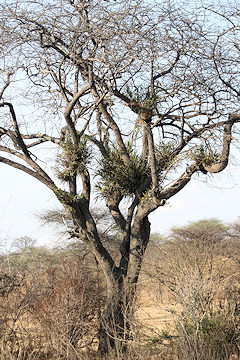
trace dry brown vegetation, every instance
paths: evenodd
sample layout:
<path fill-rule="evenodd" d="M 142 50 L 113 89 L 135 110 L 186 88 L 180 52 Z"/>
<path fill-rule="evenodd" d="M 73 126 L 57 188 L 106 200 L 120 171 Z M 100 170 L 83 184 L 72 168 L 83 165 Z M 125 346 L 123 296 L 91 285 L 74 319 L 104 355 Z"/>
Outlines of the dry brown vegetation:
<path fill-rule="evenodd" d="M 131 321 L 131 337 L 125 340 L 126 348 L 121 347 L 107 359 L 158 359 L 205 360 L 238 359 L 240 348 L 240 246 L 238 225 L 226 226 L 214 219 L 191 224 L 185 227 L 173 229 L 170 239 L 157 238 L 151 242 L 143 266 L 137 295 L 134 305 L 134 315 Z M 77 251 L 63 250 L 50 250 L 29 245 L 17 253 L 1 256 L 0 289 L 0 359 L 14 360 L 35 359 L 100 359 L 97 353 L 99 320 L 103 309 L 105 284 L 98 270 L 97 264 L 92 256 L 84 254 L 80 247 Z"/>

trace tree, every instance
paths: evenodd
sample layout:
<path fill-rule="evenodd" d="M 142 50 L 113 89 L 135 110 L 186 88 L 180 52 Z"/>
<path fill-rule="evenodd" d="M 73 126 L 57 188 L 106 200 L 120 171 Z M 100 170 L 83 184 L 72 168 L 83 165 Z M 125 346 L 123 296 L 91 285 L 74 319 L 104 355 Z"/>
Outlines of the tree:
<path fill-rule="evenodd" d="M 152 269 L 148 268 L 151 277 L 156 279 L 159 283 L 163 292 L 171 299 L 170 303 L 175 305 L 167 309 L 174 317 L 175 326 L 167 337 L 171 340 L 169 345 L 172 349 L 176 348 L 178 359 L 228 359 L 239 353 L 240 318 L 239 307 L 240 298 L 239 293 L 239 235 L 236 230 L 237 223 L 226 225 L 216 219 L 209 219 L 190 223 L 186 226 L 173 228 L 168 240 L 161 244 L 155 244 L 156 259 L 152 265 Z"/>
<path fill-rule="evenodd" d="M 41 0 L 36 3 L 29 0 L 1 2 L 1 93 L 0 162 L 25 172 L 37 179 L 53 191 L 74 223 L 73 235 L 87 245 L 94 255 L 106 279 L 107 295 L 99 332 L 99 348 L 102 354 L 115 346 L 123 331 L 127 328 L 123 308 L 124 301 L 130 306 L 134 295 L 143 258 L 150 236 L 149 214 L 155 210 L 184 188 L 197 173 L 203 176 L 224 170 L 228 163 L 233 131 L 240 120 L 237 101 L 239 94 L 237 87 L 239 69 L 238 20 L 234 11 L 228 17 L 200 8 L 184 8 L 183 4 L 161 3 L 154 4 L 143 0 L 130 0 L 122 2 L 87 0 L 58 0 L 53 3 L 47 0 Z M 102 239 L 92 211 L 92 205 L 96 191 L 104 200 L 113 220 L 121 233 L 119 256 L 115 261 Z M 56 170 L 52 171 L 52 162 L 44 158 L 46 145 L 56 156 Z"/>
<path fill-rule="evenodd" d="M 36 240 L 35 240 L 30 237 L 26 236 L 22 236 L 22 237 L 17 238 L 13 240 L 12 244 L 13 248 L 17 251 L 24 252 L 26 252 L 32 249 L 36 243 Z"/>

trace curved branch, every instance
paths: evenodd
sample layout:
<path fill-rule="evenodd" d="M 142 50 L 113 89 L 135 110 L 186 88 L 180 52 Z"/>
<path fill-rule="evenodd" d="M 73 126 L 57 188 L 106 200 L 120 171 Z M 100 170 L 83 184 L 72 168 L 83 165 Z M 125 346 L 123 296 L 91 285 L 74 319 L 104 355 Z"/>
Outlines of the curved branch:
<path fill-rule="evenodd" d="M 168 74 L 172 71 L 175 65 L 176 65 L 180 58 L 181 52 L 181 50 L 178 50 L 177 53 L 177 55 L 174 61 L 167 70 L 163 71 L 159 73 L 154 76 L 153 76 L 152 80 L 153 82 L 159 78 Z"/>
<path fill-rule="evenodd" d="M 34 161 L 33 161 L 30 153 L 27 148 L 26 144 L 24 143 L 23 138 L 20 132 L 14 108 L 12 104 L 8 102 L 2 102 L 4 103 L 0 103 L 0 107 L 8 106 L 9 109 L 12 117 L 13 124 L 15 131 L 8 131 L 9 135 L 9 136 L 12 140 L 14 144 L 15 148 L 19 148 L 23 153 L 23 156 L 19 156 L 20 152 L 16 152 L 16 155 L 20 157 L 30 166 L 34 169 L 36 173 L 37 173 L 43 178 L 47 181 L 51 183 L 52 181 L 51 179 L 41 167 Z"/>
<path fill-rule="evenodd" d="M 232 135 L 232 127 L 236 121 L 240 121 L 240 115 L 230 115 L 228 120 L 225 125 L 224 129 L 223 140 L 223 144 L 221 157 L 219 162 L 213 163 L 209 165 L 204 163 L 202 165 L 205 171 L 207 172 L 214 173 L 218 173 L 225 169 L 228 164 L 229 157 L 230 151 L 230 146 L 232 138 L 231 133 Z"/>
<path fill-rule="evenodd" d="M 72 137 L 75 143 L 77 143 L 79 139 L 76 129 L 73 122 L 71 118 L 71 113 L 75 105 L 79 99 L 84 93 L 90 89 L 90 85 L 88 83 L 87 85 L 80 90 L 80 91 L 75 94 L 74 95 L 72 99 L 68 104 L 65 110 L 64 115 L 66 122 L 70 131 Z"/>
<path fill-rule="evenodd" d="M 175 149 L 173 154 L 171 155 L 175 156 L 179 154 L 183 149 L 185 147 L 189 144 L 191 140 L 198 138 L 205 132 L 206 132 L 215 128 L 221 128 L 219 127 L 224 126 L 227 124 L 232 121 L 233 123 L 232 125 L 240 122 L 240 114 L 231 114 L 230 116 L 229 114 L 229 119 L 226 121 L 220 121 L 220 122 L 207 125 L 205 124 L 199 129 L 195 131 L 184 139 L 182 139 L 182 140 L 178 147 Z"/>
<path fill-rule="evenodd" d="M 176 194 L 184 188 L 188 183 L 191 179 L 192 175 L 196 172 L 200 170 L 198 165 L 196 161 L 194 164 L 188 166 L 182 175 L 175 181 L 173 185 L 166 189 L 161 192 L 161 198 L 166 200 L 170 198 Z"/>
<path fill-rule="evenodd" d="M 100 111 L 103 115 L 108 123 L 110 127 L 113 131 L 115 135 L 117 143 L 119 147 L 121 154 L 123 160 L 125 164 L 129 164 L 129 157 L 125 144 L 124 144 L 120 130 L 118 126 L 112 117 L 106 109 L 106 107 L 101 99 L 95 86 L 92 87 L 92 92 L 95 98 L 98 103 L 98 107 Z"/>
<path fill-rule="evenodd" d="M 195 161 L 195 163 L 187 167 L 183 174 L 169 187 L 161 192 L 157 191 L 152 191 L 152 195 L 147 200 L 143 200 L 138 207 L 135 217 L 135 221 L 140 223 L 144 217 L 148 216 L 148 215 L 159 207 L 165 205 L 167 199 L 171 198 L 173 196 L 183 189 L 188 183 L 191 179 L 192 175 L 196 172 L 200 170 L 199 166 Z"/>
<path fill-rule="evenodd" d="M 114 220 L 119 227 L 124 233 L 126 226 L 126 221 L 123 216 L 119 208 L 119 204 L 121 199 L 114 199 L 113 195 L 112 197 L 107 200 L 107 206 Z"/>
<path fill-rule="evenodd" d="M 58 190 L 57 189 L 57 188 L 53 181 L 48 179 L 47 179 L 37 172 L 32 170 L 21 164 L 15 162 L 9 159 L 0 156 L 0 162 L 8 165 L 12 167 L 20 170 L 32 176 L 44 184 L 49 188 L 54 191 Z"/>
<path fill-rule="evenodd" d="M 5 84 L 1 90 L 0 93 L 0 100 L 2 99 L 4 92 L 10 84 L 10 77 L 15 73 L 12 71 L 8 72 L 10 73 L 4 72 L 4 73 L 7 77 Z"/>

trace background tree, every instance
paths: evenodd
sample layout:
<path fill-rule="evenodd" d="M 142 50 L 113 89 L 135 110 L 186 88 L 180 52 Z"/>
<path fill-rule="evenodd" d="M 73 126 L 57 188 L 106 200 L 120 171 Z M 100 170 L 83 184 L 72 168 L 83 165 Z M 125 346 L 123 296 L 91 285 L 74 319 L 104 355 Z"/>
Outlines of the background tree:
<path fill-rule="evenodd" d="M 165 306 L 173 316 L 174 326 L 168 328 L 165 334 L 165 340 L 169 341 L 169 346 L 176 351 L 178 359 L 228 359 L 239 354 L 239 342 L 240 328 L 239 305 L 240 301 L 239 290 L 239 235 L 236 231 L 239 223 L 226 225 L 216 219 L 209 219 L 191 223 L 183 227 L 176 227 L 172 229 L 168 238 L 162 243 L 155 241 L 150 254 L 154 254 L 155 260 L 151 255 L 150 261 L 145 268 L 150 275 L 152 282 L 157 279 L 162 297 L 170 299 L 170 305 L 162 300 L 160 307 Z"/>
<path fill-rule="evenodd" d="M 237 12 L 232 11 L 228 18 L 203 8 L 186 8 L 181 4 L 176 5 L 159 2 L 155 5 L 143 0 L 132 0 L 121 2 L 86 0 L 65 0 L 52 2 L 41 0 L 37 3 L 30 1 L 21 0 L 16 2 L 4 1 L 1 5 L 1 78 L 0 105 L 1 109 L 0 146 L 0 162 L 26 172 L 40 181 L 53 191 L 73 221 L 72 235 L 86 244 L 94 255 L 106 279 L 107 295 L 99 333 L 100 350 L 102 354 L 115 345 L 126 327 L 123 308 L 124 300 L 129 305 L 134 295 L 144 253 L 149 240 L 150 230 L 149 214 L 164 204 L 169 199 L 184 188 L 195 174 L 217 173 L 225 169 L 228 163 L 234 125 L 240 121 L 237 86 L 239 73 L 239 32 Z M 103 243 L 92 209 L 94 189 L 103 197 L 113 220 L 122 234 L 117 262 Z M 55 170 L 49 157 L 56 157 Z M 46 143 L 52 152 L 46 156 Z"/>
<path fill-rule="evenodd" d="M 36 240 L 31 238 L 31 237 L 26 236 L 22 236 L 22 237 L 17 238 L 12 241 L 12 245 L 14 249 L 14 250 L 22 252 L 27 252 L 27 251 L 32 249 L 36 244 Z"/>

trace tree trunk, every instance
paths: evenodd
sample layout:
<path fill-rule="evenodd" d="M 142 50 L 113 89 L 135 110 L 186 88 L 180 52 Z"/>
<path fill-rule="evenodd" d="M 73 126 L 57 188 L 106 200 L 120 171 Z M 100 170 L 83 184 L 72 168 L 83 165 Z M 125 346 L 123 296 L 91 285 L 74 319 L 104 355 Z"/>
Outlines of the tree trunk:
<path fill-rule="evenodd" d="M 146 248 L 148 244 L 150 236 L 150 223 L 146 215 L 140 222 L 136 221 L 132 228 L 131 244 L 129 253 L 128 276 L 128 280 L 133 290 L 136 287 L 142 264 L 142 263 Z"/>
<path fill-rule="evenodd" d="M 131 319 L 134 311 L 133 307 L 138 279 L 145 250 L 149 240 L 150 232 L 150 224 L 147 217 L 145 217 L 140 224 L 137 239 L 135 236 L 132 240 L 134 247 L 132 248 L 129 265 L 129 272 L 123 276 L 123 274 L 119 274 L 119 278 L 114 277 L 114 275 L 107 279 L 107 295 L 105 307 L 102 315 L 99 332 L 99 355 L 102 356 L 106 354 L 119 355 L 125 352 L 130 335 Z"/>
<path fill-rule="evenodd" d="M 100 357 L 106 354 L 112 354 L 116 355 L 123 352 L 125 347 L 124 341 L 127 337 L 126 325 L 128 320 L 125 313 L 125 307 L 123 286 L 121 281 L 116 280 L 112 279 L 111 281 L 108 281 L 107 288 L 107 294 L 105 306 L 101 319 L 99 333 L 99 347 L 98 349 Z"/>

